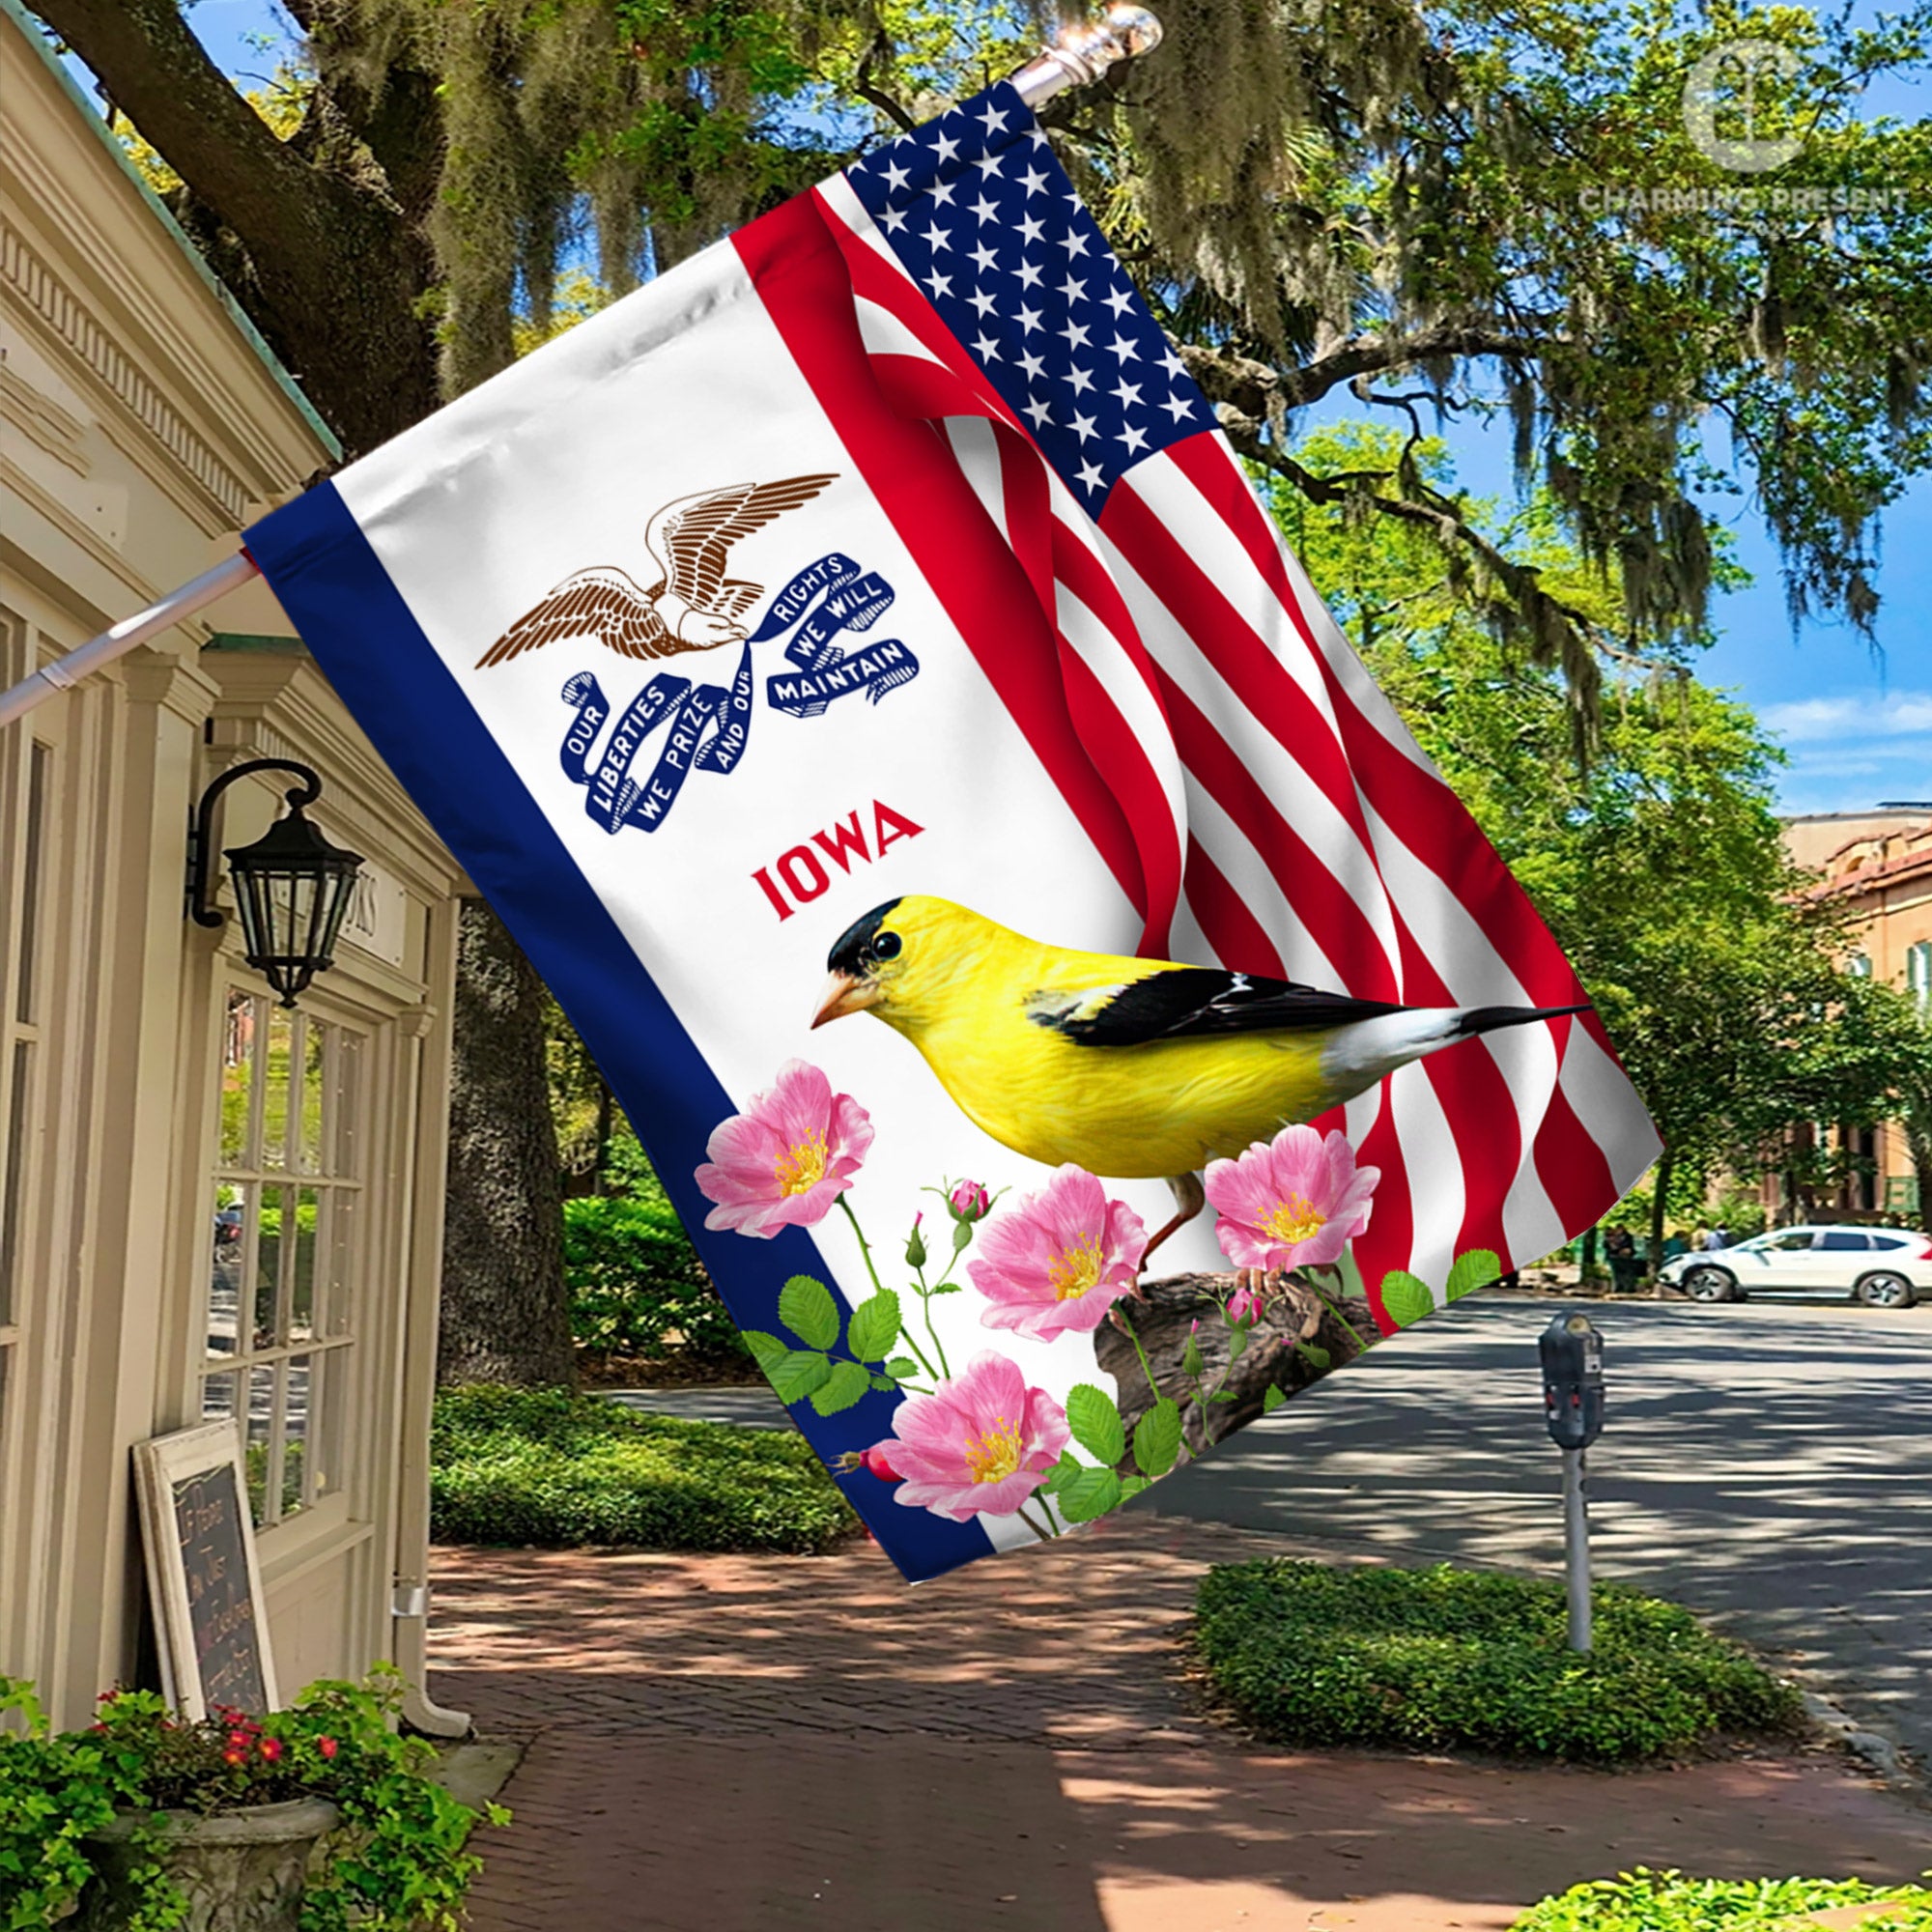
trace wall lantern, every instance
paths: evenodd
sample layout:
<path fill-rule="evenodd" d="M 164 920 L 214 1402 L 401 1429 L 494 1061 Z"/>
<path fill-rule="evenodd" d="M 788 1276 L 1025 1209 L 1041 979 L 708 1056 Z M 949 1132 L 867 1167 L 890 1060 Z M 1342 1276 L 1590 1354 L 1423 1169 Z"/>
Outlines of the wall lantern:
<path fill-rule="evenodd" d="M 213 806 L 227 786 L 251 774 L 270 769 L 298 774 L 304 782 L 285 793 L 289 811 L 253 844 L 226 850 L 248 964 L 264 974 L 285 1007 L 292 1007 L 317 972 L 327 970 L 362 861 L 360 855 L 329 843 L 303 813 L 320 797 L 322 782 L 313 769 L 292 760 L 266 758 L 242 762 L 219 775 L 200 798 L 189 833 L 187 898 L 189 915 L 201 925 L 221 928 L 227 917 L 213 904 L 212 822 Z"/>

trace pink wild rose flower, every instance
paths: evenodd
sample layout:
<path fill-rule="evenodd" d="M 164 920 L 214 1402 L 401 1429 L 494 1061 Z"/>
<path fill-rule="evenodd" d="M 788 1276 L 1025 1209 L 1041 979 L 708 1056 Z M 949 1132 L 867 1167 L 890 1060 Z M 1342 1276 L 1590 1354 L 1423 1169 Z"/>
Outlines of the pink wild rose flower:
<path fill-rule="evenodd" d="M 1097 1178 L 1069 1163 L 1058 1169 L 1038 1193 L 1027 1196 L 987 1222 L 979 1238 L 979 1257 L 968 1267 L 973 1284 L 991 1304 L 981 1315 L 982 1323 L 1049 1342 L 1068 1331 L 1093 1333 L 1115 1302 L 1132 1290 L 1147 1239 L 1143 1222 L 1125 1203 L 1109 1199 Z"/>
<path fill-rule="evenodd" d="M 977 1355 L 961 1375 L 942 1383 L 932 1394 L 909 1396 L 894 1414 L 895 1435 L 864 1453 L 868 1467 L 881 1461 L 899 1479 L 895 1500 L 964 1522 L 980 1513 L 1010 1517 L 1034 1493 L 1069 1440 L 1069 1431 L 1063 1406 L 1043 1390 L 1028 1386 L 1016 1363 L 989 1350 Z"/>
<path fill-rule="evenodd" d="M 1286 1126 L 1270 1144 L 1256 1143 L 1237 1158 L 1211 1161 L 1203 1177 L 1207 1198 L 1219 1213 L 1215 1233 L 1223 1252 L 1237 1267 L 1285 1268 L 1332 1263 L 1369 1223 L 1372 1194 L 1381 1176 L 1378 1167 L 1357 1167 L 1351 1146 L 1339 1130 L 1323 1136 L 1308 1125 Z M 1251 1297 L 1238 1296 L 1245 1310 Z"/>
<path fill-rule="evenodd" d="M 708 1162 L 696 1170 L 696 1184 L 715 1205 L 705 1226 L 768 1239 L 784 1226 L 813 1227 L 830 1211 L 838 1195 L 850 1186 L 874 1137 L 868 1115 L 849 1094 L 834 1094 L 825 1072 L 796 1058 L 784 1064 L 770 1091 L 755 1094 L 746 1111 L 718 1124 L 707 1142 Z"/>

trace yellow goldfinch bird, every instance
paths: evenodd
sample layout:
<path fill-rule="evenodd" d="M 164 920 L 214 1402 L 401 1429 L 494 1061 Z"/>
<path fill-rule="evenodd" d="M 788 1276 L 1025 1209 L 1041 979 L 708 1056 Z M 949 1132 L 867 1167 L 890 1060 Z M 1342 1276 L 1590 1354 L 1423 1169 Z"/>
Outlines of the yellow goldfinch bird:
<path fill-rule="evenodd" d="M 871 910 L 837 941 L 813 1028 L 854 1011 L 868 1010 L 917 1046 L 953 1101 L 986 1133 L 1017 1152 L 1048 1165 L 1071 1162 L 1106 1178 L 1167 1177 L 1181 1211 L 1150 1243 L 1151 1250 L 1205 1205 L 1197 1174 L 1210 1159 L 1234 1155 L 1370 1088 L 1405 1064 L 1485 1032 L 1588 1010 L 1584 1008 L 1408 1008 L 1221 969 L 1073 951 L 1036 942 L 944 898 L 905 895 Z"/>

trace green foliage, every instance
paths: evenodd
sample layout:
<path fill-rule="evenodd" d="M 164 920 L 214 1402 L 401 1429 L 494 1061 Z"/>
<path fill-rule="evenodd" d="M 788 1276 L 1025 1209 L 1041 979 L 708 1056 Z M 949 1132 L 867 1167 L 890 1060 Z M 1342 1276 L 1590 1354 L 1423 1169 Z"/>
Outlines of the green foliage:
<path fill-rule="evenodd" d="M 746 1351 L 735 1325 L 709 1280 L 678 1218 L 654 1177 L 646 1177 L 633 1195 L 573 1198 L 564 1203 L 563 1257 L 573 1336 L 585 1354 L 607 1360 L 614 1356 L 700 1367 L 741 1361 Z"/>
<path fill-rule="evenodd" d="M 257 1717 L 220 1711 L 200 1721 L 180 1718 L 153 1691 L 118 1691 L 104 1696 L 91 1729 L 54 1737 L 25 1685 L 0 1679 L 0 1707 L 23 1718 L 25 1734 L 0 1734 L 0 1878 L 5 1880 L 6 1932 L 27 1932 L 65 1916 L 93 1872 L 83 1836 L 121 1810 L 217 1813 L 312 1796 L 334 1803 L 343 1818 L 302 1897 L 302 1932 L 458 1932 L 463 1896 L 480 1861 L 464 1847 L 478 1815 L 425 1775 L 436 1755 L 428 1744 L 397 1734 L 403 1679 L 388 1665 L 359 1683 L 322 1681 L 302 1691 L 291 1709 Z M 128 1932 L 162 1932 L 180 1922 L 186 1903 L 167 1875 L 160 1838 L 151 1834 L 142 1844 Z M 491 1822 L 507 1822 L 508 1812 L 490 1806 Z"/>
<path fill-rule="evenodd" d="M 1099 1463 L 1110 1467 L 1124 1456 L 1126 1445 L 1122 1422 L 1115 1402 L 1096 1385 L 1081 1383 L 1070 1389 L 1065 1406 L 1068 1425 L 1074 1440 Z"/>
<path fill-rule="evenodd" d="M 1383 1311 L 1398 1327 L 1406 1327 L 1435 1312 L 1436 1302 L 1427 1284 L 1408 1271 L 1397 1269 L 1385 1273 L 1379 1286 Z"/>
<path fill-rule="evenodd" d="M 805 1440 L 790 1434 L 642 1415 L 607 1401 L 556 1391 L 520 1391 L 477 1385 L 440 1394 L 432 1435 L 432 1532 L 439 1541 L 555 1547 L 614 1546 L 668 1549 L 820 1553 L 837 1544 L 855 1523 L 851 1512 Z"/>
<path fill-rule="evenodd" d="M 1687 1878 L 1674 1870 L 1659 1872 L 1640 1867 L 1612 1879 L 1589 1881 L 1542 1901 L 1515 1922 L 1511 1932 L 1795 1932 L 1806 1916 L 1834 1909 L 1890 1902 L 1905 1908 L 1872 1916 L 1873 1932 L 1932 1932 L 1932 1889 L 1919 1886 L 1877 1887 L 1862 1881 L 1796 1878 L 1735 1880 Z"/>
<path fill-rule="evenodd" d="M 779 1319 L 810 1348 L 821 1350 L 832 1349 L 839 1339 L 840 1321 L 838 1303 L 826 1285 L 811 1277 L 801 1275 L 790 1277 L 780 1293 Z"/>
<path fill-rule="evenodd" d="M 746 1331 L 743 1339 L 781 1400 L 789 1406 L 809 1399 L 818 1414 L 831 1415 L 855 1406 L 869 1389 L 889 1391 L 923 1372 L 920 1364 L 905 1355 L 884 1360 L 903 1330 L 898 1293 L 883 1288 L 851 1313 L 844 1358 L 834 1358 L 841 1331 L 840 1304 L 828 1288 L 811 1276 L 791 1276 L 780 1293 L 779 1320 L 805 1348 L 795 1349 L 765 1331 Z"/>
<path fill-rule="evenodd" d="M 1636 1761 L 1687 1750 L 1714 1734 L 1787 1730 L 1799 1720 L 1798 1693 L 1677 1606 L 1608 1585 L 1594 1593 L 1594 1651 L 1581 1657 L 1566 1648 L 1566 1600 L 1562 1585 L 1436 1567 L 1420 1571 L 1276 1560 L 1215 1568 L 1202 1580 L 1195 1642 L 1219 1692 L 1245 1721 L 1270 1740 L 1296 1745 L 1473 1748 L 1506 1754 L 1605 1763 Z"/>

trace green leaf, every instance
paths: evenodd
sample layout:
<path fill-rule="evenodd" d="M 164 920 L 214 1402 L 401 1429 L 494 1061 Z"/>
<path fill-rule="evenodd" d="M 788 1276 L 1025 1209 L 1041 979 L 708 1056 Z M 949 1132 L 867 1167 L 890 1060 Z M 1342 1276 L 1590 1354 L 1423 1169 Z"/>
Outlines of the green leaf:
<path fill-rule="evenodd" d="M 1231 1329 L 1230 1363 L 1237 1361 L 1243 1352 L 1249 1340 L 1250 1330 L 1246 1325 Z"/>
<path fill-rule="evenodd" d="M 1499 1279 L 1502 1271 L 1498 1256 L 1485 1248 L 1467 1252 L 1457 1257 L 1450 1271 L 1446 1287 L 1446 1299 L 1451 1303 L 1479 1289 L 1490 1285 Z"/>
<path fill-rule="evenodd" d="M 1099 1463 L 1110 1466 L 1125 1453 L 1124 1428 L 1115 1403 L 1099 1387 L 1090 1384 L 1076 1384 L 1069 1392 L 1065 1406 L 1067 1421 L 1075 1440 Z"/>
<path fill-rule="evenodd" d="M 1149 1479 L 1142 1476 L 1136 1475 L 1122 1479 L 1122 1500 L 1130 1498 L 1151 1487 Z"/>
<path fill-rule="evenodd" d="M 886 1392 L 897 1391 L 898 1383 L 891 1374 L 874 1374 L 869 1377 L 870 1386 L 875 1390 Z"/>
<path fill-rule="evenodd" d="M 828 1287 L 811 1276 L 796 1275 L 787 1281 L 779 1297 L 779 1319 L 810 1349 L 828 1350 L 838 1342 L 840 1326 L 838 1305 Z"/>
<path fill-rule="evenodd" d="M 1298 1353 L 1319 1373 L 1327 1373 L 1332 1367 L 1332 1356 L 1326 1349 L 1319 1345 L 1307 1342 L 1298 1342 L 1296 1346 Z"/>
<path fill-rule="evenodd" d="M 900 1355 L 891 1358 L 885 1365 L 885 1374 L 895 1380 L 903 1380 L 917 1377 L 923 1372 L 919 1364 L 912 1356 Z"/>
<path fill-rule="evenodd" d="M 1151 1480 L 1165 1475 L 1174 1465 L 1181 1445 L 1181 1419 L 1178 1404 L 1170 1398 L 1163 1398 L 1142 1416 L 1135 1429 L 1133 1442 L 1134 1458 L 1141 1473 Z"/>
<path fill-rule="evenodd" d="M 769 1378 L 778 1364 L 789 1351 L 785 1344 L 776 1337 L 764 1331 L 743 1331 L 743 1339 L 752 1351 L 761 1371 Z"/>
<path fill-rule="evenodd" d="M 1055 1494 L 1068 1483 L 1074 1480 L 1088 1467 L 1069 1452 L 1064 1452 L 1048 1473 L 1043 1486 L 1048 1494 Z"/>
<path fill-rule="evenodd" d="M 1217 1389 L 1208 1394 L 1206 1400 L 1210 1403 L 1231 1404 L 1235 1403 L 1237 1399 L 1234 1393 L 1225 1389 Z"/>
<path fill-rule="evenodd" d="M 962 1292 L 962 1285 L 957 1283 L 942 1283 L 935 1285 L 925 1292 L 928 1296 L 956 1293 Z"/>
<path fill-rule="evenodd" d="M 1384 1310 L 1398 1327 L 1406 1327 L 1433 1313 L 1436 1306 L 1433 1293 L 1425 1282 L 1406 1270 L 1393 1270 L 1382 1277 L 1381 1297 Z"/>
<path fill-rule="evenodd" d="M 814 1389 L 810 1397 L 812 1406 L 821 1415 L 834 1414 L 854 1406 L 867 1391 L 871 1379 L 867 1370 L 856 1363 L 842 1361 L 831 1365 L 830 1374 L 821 1386 Z"/>
<path fill-rule="evenodd" d="M 1264 1414 L 1271 1413 L 1289 1400 L 1289 1393 L 1278 1386 L 1270 1384 L 1264 1395 L 1263 1409 Z"/>
<path fill-rule="evenodd" d="M 883 1361 L 900 1335 L 902 1322 L 899 1299 L 895 1290 L 883 1289 L 853 1311 L 848 1326 L 848 1344 L 851 1353 L 864 1362 Z"/>
<path fill-rule="evenodd" d="M 1054 1494 L 1061 1515 L 1071 1523 L 1092 1521 L 1118 1506 L 1123 1498 L 1122 1483 L 1112 1468 L 1084 1467 L 1077 1478 L 1062 1486 Z"/>
<path fill-rule="evenodd" d="M 1199 1378 L 1205 1365 L 1203 1356 L 1194 1334 L 1190 1333 L 1183 1351 L 1181 1367 L 1183 1374 L 1190 1378 Z M 1235 1337 L 1236 1353 L 1241 1338 L 1237 1331 Z"/>
<path fill-rule="evenodd" d="M 804 1400 L 826 1382 L 832 1373 L 832 1364 L 822 1352 L 790 1350 L 767 1372 L 780 1399 L 788 1405 Z"/>

